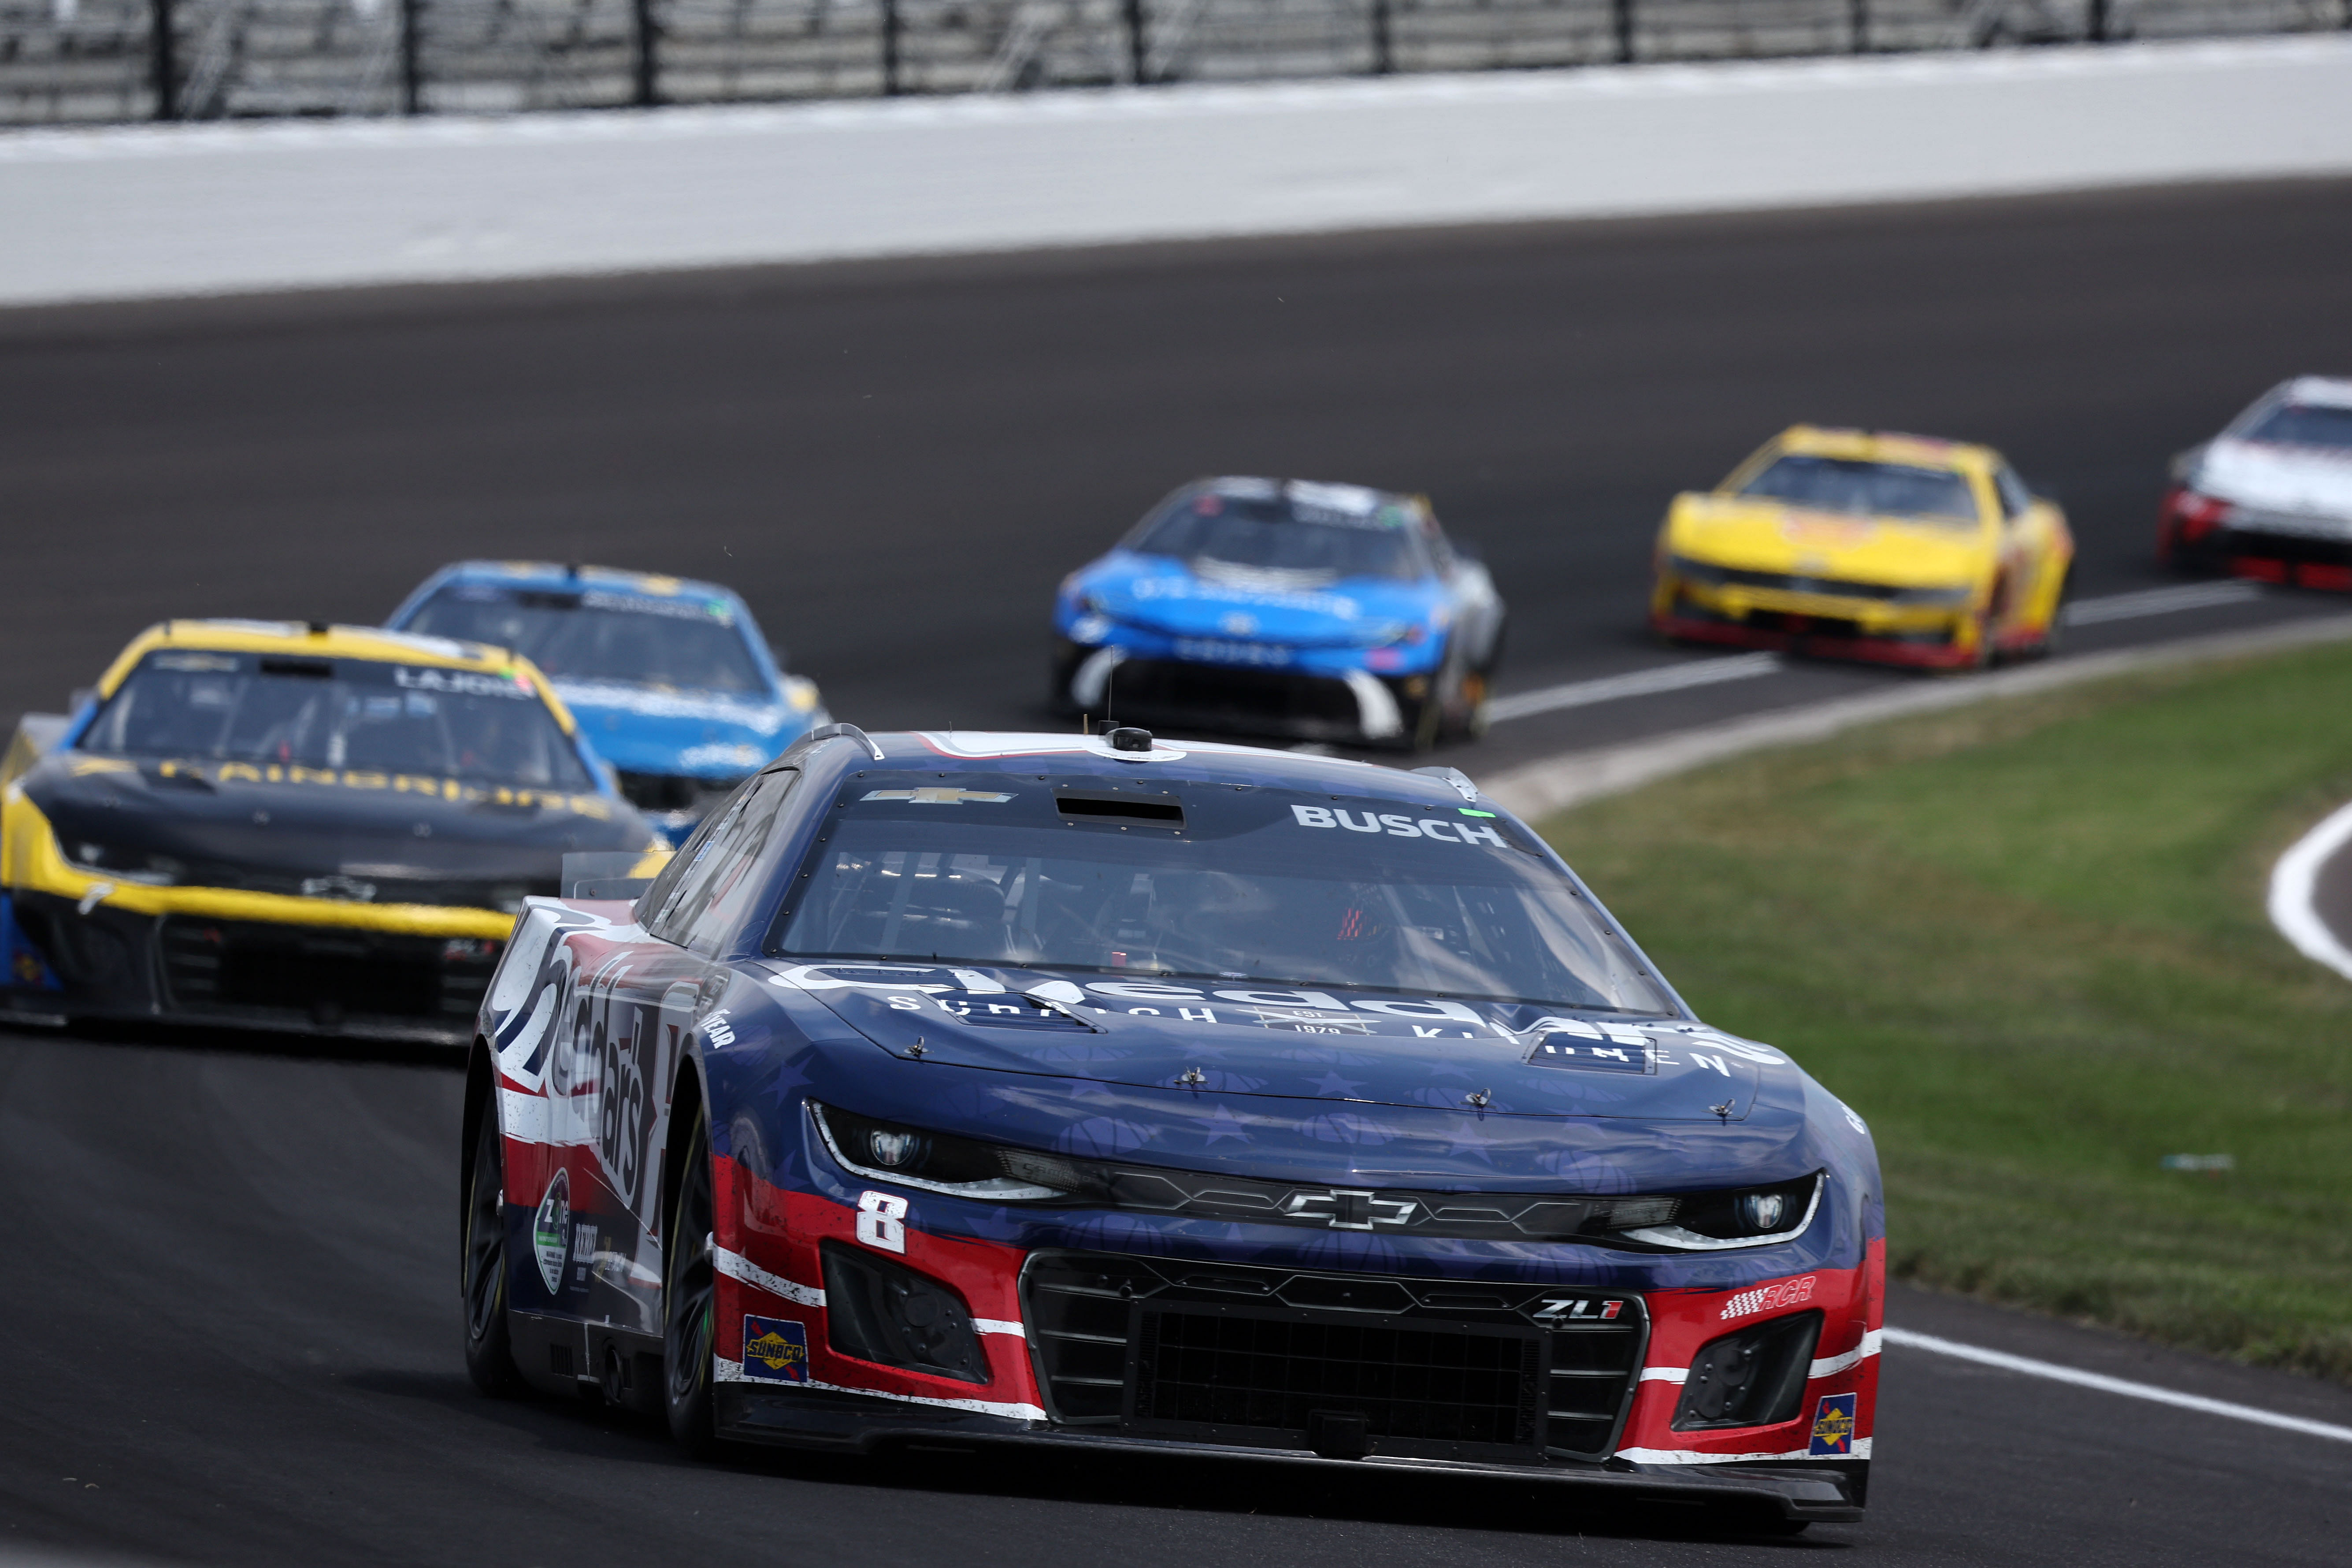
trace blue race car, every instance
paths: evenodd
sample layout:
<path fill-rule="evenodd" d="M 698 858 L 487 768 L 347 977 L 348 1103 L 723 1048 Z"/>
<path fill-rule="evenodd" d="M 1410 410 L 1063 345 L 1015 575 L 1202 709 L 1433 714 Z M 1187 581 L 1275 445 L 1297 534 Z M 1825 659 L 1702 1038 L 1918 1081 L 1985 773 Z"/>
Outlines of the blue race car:
<path fill-rule="evenodd" d="M 1426 749 L 1442 739 L 1484 733 L 1489 687 L 1502 642 L 1506 609 L 1484 564 L 1446 536 L 1425 499 L 1339 484 L 1228 477 L 1190 483 L 1160 503 L 1115 550 L 1065 579 L 1056 605 L 1052 695 L 1058 710 L 1134 721 Z"/>
<path fill-rule="evenodd" d="M 1878 1164 L 1864 1122 L 1780 1051 L 1704 1025 L 1549 847 L 1462 775 L 1150 735 L 865 733 L 827 726 L 748 782 L 651 880 L 530 904 L 486 995 L 464 1094 L 459 1167 L 464 1356 L 484 1391 L 587 1392 L 658 1416 L 693 1448 L 726 1439 L 836 1450 L 985 1443 L 1382 1467 L 1396 1479 L 1461 1470 L 1742 1509 L 1769 1529 L 1859 1518 L 1871 1452 L 1885 1266 Z"/>
<path fill-rule="evenodd" d="M 597 753 L 616 769 L 620 789 L 673 844 L 682 839 L 706 812 L 746 777 L 813 727 L 830 721 L 812 680 L 784 673 L 740 596 L 717 584 L 605 568 L 519 562 L 465 562 L 445 567 L 429 578 L 388 619 L 389 627 L 514 648 L 548 676 Z"/>

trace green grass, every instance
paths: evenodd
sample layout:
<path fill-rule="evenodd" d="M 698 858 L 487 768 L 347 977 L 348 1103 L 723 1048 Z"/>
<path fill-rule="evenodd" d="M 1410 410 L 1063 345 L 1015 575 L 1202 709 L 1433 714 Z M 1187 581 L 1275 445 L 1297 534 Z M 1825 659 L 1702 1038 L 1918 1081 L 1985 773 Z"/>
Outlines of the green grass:
<path fill-rule="evenodd" d="M 2326 649 L 2124 679 L 1875 728 L 1817 745 L 1759 754 L 1560 815 L 1545 828 L 1709 1022 L 1780 1045 L 1872 1122 L 1885 1175 L 1893 1274 L 2244 1359 L 2352 1381 L 2352 984 L 2295 954 L 2263 917 L 2265 878 L 2276 854 L 2352 789 L 2352 648 Z M 2164 1172 L 2161 1155 L 2230 1152 L 2236 1170 L 2216 1174 Z"/>

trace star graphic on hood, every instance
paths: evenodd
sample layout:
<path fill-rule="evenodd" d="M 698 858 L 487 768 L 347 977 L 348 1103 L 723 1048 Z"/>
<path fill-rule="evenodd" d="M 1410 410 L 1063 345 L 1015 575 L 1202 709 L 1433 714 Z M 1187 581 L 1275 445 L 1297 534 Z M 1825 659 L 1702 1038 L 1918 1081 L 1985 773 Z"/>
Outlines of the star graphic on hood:
<path fill-rule="evenodd" d="M 1335 1072 L 1328 1072 L 1319 1079 L 1310 1080 L 1318 1094 L 1345 1098 L 1354 1089 L 1363 1086 L 1360 1081 L 1345 1079 Z"/>
<path fill-rule="evenodd" d="M 1216 1106 L 1208 1117 L 1192 1119 L 1205 1131 L 1204 1146 L 1212 1146 L 1221 1139 L 1231 1138 L 1248 1143 L 1252 1141 L 1239 1121 L 1223 1106 Z"/>

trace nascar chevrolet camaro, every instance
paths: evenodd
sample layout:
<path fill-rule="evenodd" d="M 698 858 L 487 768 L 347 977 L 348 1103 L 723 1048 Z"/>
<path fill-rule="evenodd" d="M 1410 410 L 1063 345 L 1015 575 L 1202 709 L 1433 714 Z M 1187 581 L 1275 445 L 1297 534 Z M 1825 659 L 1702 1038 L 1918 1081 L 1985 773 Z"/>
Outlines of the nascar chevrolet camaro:
<path fill-rule="evenodd" d="M 21 1016 L 148 1018 L 467 1044 L 485 984 L 528 897 L 556 892 L 565 852 L 646 850 L 656 842 L 642 817 L 618 795 L 537 671 L 502 651 L 435 638 L 322 625 L 181 619 L 151 628 L 131 642 L 70 716 L 28 716 L 0 768 L 0 1002 Z"/>
<path fill-rule="evenodd" d="M 2159 555 L 2184 568 L 2326 589 L 2352 589 L 2352 379 L 2305 376 L 2268 391 L 2209 443 L 2179 456 L 2159 521 Z"/>
<path fill-rule="evenodd" d="M 419 586 L 388 620 L 395 628 L 514 648 L 549 677 L 603 757 L 617 770 L 621 791 L 674 843 L 740 782 L 809 729 L 828 721 L 813 681 L 784 673 L 740 597 L 722 586 L 656 574 L 537 563 L 477 561 L 446 566 Z"/>
<path fill-rule="evenodd" d="M 633 901 L 532 900 L 486 998 L 464 1100 L 460 1161 L 463 1353 L 483 1389 L 592 1393 L 666 1418 L 678 1437 L 863 1450 L 895 1442 L 1074 1446 L 1501 1474 L 1732 1505 L 1784 1528 L 1860 1517 L 1871 1451 L 1883 1292 L 1883 1205 L 1865 1124 L 1780 1050 L 1706 1026 L 1551 848 L 1462 775 L 1113 731 L 1108 735 L 866 734 L 834 725 L 788 750 L 716 813 Z"/>
<path fill-rule="evenodd" d="M 1055 601 L 1052 699 L 1066 713 L 1424 749 L 1445 736 L 1484 733 L 1489 687 L 1500 649 L 1506 609 L 1485 566 L 1447 537 L 1425 500 L 1349 485 L 1224 477 L 1185 485 L 1161 502 L 1110 552 L 1067 576 Z"/>
<path fill-rule="evenodd" d="M 1673 639 L 1788 650 L 1927 668 L 1979 668 L 1999 658 L 2042 655 L 2053 647 L 2075 547 L 2065 519 L 2055 503 L 2033 494 L 2000 453 L 1987 447 L 1914 437 L 1797 426 L 1769 441 L 1713 490 L 1676 496 L 1659 535 L 1651 625 Z"/>

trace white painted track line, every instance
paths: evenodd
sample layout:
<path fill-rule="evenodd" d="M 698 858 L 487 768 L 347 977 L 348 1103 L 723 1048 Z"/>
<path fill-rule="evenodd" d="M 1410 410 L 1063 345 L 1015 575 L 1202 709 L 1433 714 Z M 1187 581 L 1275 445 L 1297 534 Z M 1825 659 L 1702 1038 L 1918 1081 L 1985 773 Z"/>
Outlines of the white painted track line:
<path fill-rule="evenodd" d="M 2334 811 L 2289 848 L 2274 865 L 2268 889 L 2267 912 L 2273 925 L 2305 955 L 2348 977 L 2352 977 L 2352 954 L 2316 911 L 2315 901 L 2318 875 L 2326 863 L 2352 837 L 2352 805 Z"/>
<path fill-rule="evenodd" d="M 1784 668 L 1779 654 L 1760 652 L 1666 665 L 1615 676 L 1592 679 L 1494 699 L 1489 705 L 1489 721 L 1501 722 L 1566 709 L 1768 675 Z"/>
<path fill-rule="evenodd" d="M 1784 668 L 1780 654 L 1759 652 L 1682 662 L 1497 697 L 1489 705 L 1489 722 L 1506 722 L 1543 713 L 1772 674 Z M 2062 618 L 2067 626 L 2084 626 L 2248 602 L 2262 596 L 2261 585 L 2241 580 L 2190 584 L 2078 601 L 2067 606 Z"/>
<path fill-rule="evenodd" d="M 2062 612 L 2062 624 L 2072 627 L 2252 601 L 2262 596 L 2263 589 L 2252 582 L 2231 580 L 2185 584 L 2074 602 Z"/>
<path fill-rule="evenodd" d="M 1954 1342 L 1936 1336 L 1889 1327 L 1883 1331 L 1884 1343 L 1928 1352 L 2011 1372 L 2202 1413 L 2342 1442 L 2352 1442 L 2352 1428 L 2193 1394 Z"/>

